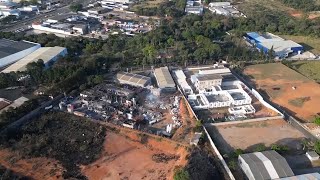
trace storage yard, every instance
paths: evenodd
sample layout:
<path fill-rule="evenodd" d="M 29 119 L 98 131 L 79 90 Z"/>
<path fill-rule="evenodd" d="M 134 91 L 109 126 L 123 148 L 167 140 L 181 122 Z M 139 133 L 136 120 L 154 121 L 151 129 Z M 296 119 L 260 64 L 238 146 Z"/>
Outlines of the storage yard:
<path fill-rule="evenodd" d="M 259 89 L 265 91 L 272 101 L 288 110 L 289 111 L 298 118 L 305 122 L 313 122 L 315 116 L 317 116 L 319 112 L 320 91 L 319 84 L 307 78 L 284 65 L 279 63 L 272 63 L 270 64 L 265 64 L 255 65 L 249 66 L 245 68 L 244 73 L 251 82 Z"/>
<path fill-rule="evenodd" d="M 272 144 L 276 144 L 287 145 L 290 149 L 294 150 L 301 145 L 301 140 L 306 137 L 299 131 L 294 128 L 284 120 L 280 119 L 278 120 L 271 120 L 258 122 L 246 123 L 230 125 L 207 125 L 207 128 L 211 136 L 221 152 L 222 153 L 229 153 L 236 149 L 241 149 L 250 152 L 254 151 L 258 144 L 263 144 L 268 147 Z"/>

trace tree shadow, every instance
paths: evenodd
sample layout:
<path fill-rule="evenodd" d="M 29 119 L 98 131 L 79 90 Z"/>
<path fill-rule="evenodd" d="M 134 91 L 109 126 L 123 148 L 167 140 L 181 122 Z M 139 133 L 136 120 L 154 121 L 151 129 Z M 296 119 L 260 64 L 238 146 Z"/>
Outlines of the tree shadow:
<path fill-rule="evenodd" d="M 298 44 L 302 45 L 300 46 L 304 46 L 303 47 L 305 51 L 310 51 L 314 49 L 315 48 L 311 46 L 302 42 Z"/>
<path fill-rule="evenodd" d="M 14 171 L 5 167 L 0 164 L 0 179 L 9 179 L 7 180 L 11 179 L 28 180 L 32 180 L 35 179 L 28 176 L 25 176 L 22 174 Z"/>

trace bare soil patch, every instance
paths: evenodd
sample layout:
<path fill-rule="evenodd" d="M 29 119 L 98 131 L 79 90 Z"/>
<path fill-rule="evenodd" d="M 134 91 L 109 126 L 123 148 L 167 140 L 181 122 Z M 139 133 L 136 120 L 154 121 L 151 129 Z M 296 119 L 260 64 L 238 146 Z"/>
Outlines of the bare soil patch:
<path fill-rule="evenodd" d="M 162 140 L 157 140 L 149 138 L 147 144 L 142 144 L 139 142 L 134 141 L 129 137 L 122 136 L 113 132 L 108 132 L 106 138 L 104 148 L 103 156 L 95 162 L 89 165 L 82 167 L 82 172 L 91 180 L 110 179 L 152 179 L 156 180 L 161 179 L 172 179 L 175 167 L 181 166 L 185 166 L 186 162 L 185 158 L 187 153 L 184 147 L 176 147 L 173 145 Z M 136 135 L 132 134 L 132 138 Z"/>
<path fill-rule="evenodd" d="M 315 116 L 320 112 L 319 108 L 320 96 L 320 86 L 315 82 L 309 79 L 284 65 L 280 63 L 272 63 L 270 64 L 263 64 L 248 66 L 244 71 L 244 72 L 256 86 L 258 90 L 259 89 L 265 92 L 270 98 L 274 102 L 279 105 L 283 107 L 297 117 L 302 120 L 306 122 L 312 122 Z"/>
<path fill-rule="evenodd" d="M 240 149 L 245 150 L 248 152 L 254 151 L 257 145 L 262 144 L 268 147 L 273 144 L 285 145 L 292 149 L 296 149 L 299 144 L 300 146 L 300 140 L 306 137 L 303 134 L 294 128 L 285 121 L 281 119 L 277 120 L 270 120 L 266 121 L 249 123 L 245 123 L 234 125 L 230 125 L 208 126 L 209 132 L 213 138 L 219 149 L 224 153 L 228 153 L 233 152 L 234 149 Z"/>

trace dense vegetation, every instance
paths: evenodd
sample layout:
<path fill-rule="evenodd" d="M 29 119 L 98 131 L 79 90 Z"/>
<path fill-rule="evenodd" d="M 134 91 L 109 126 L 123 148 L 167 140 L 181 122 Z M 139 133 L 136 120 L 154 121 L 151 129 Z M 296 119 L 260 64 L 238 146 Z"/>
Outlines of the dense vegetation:
<path fill-rule="evenodd" d="M 64 179 L 71 178 L 84 179 L 86 178 L 82 175 L 78 166 L 82 164 L 88 164 L 99 158 L 101 152 L 103 148 L 103 144 L 105 136 L 106 129 L 100 125 L 79 117 L 64 113 L 50 113 L 33 120 L 31 123 L 24 125 L 19 129 L 1 136 L 0 143 L 0 147 L 9 148 L 15 151 L 18 151 L 21 156 L 20 158 L 43 157 L 53 158 L 59 161 L 65 169 L 63 176 Z"/>
<path fill-rule="evenodd" d="M 26 114 L 30 112 L 38 106 L 38 101 L 34 99 L 33 99 L 23 103 L 20 107 L 14 108 L 10 108 L 6 111 L 2 112 L 0 115 L 0 130 L 9 124 L 17 120 Z"/>
<path fill-rule="evenodd" d="M 220 176 L 219 171 L 215 165 L 215 163 L 213 159 L 209 156 L 208 157 L 208 152 L 206 152 L 197 148 L 193 148 L 189 156 L 188 162 L 185 168 L 180 171 L 178 171 L 180 176 L 181 177 L 185 177 L 194 180 L 199 180 L 218 179 L 222 179 L 221 174 Z"/>
<path fill-rule="evenodd" d="M 306 11 L 318 11 L 320 10 L 320 6 L 318 5 L 316 5 L 316 0 L 281 0 L 282 2 L 290 7 L 297 9 L 303 10 Z"/>
<path fill-rule="evenodd" d="M 234 31 L 240 34 L 244 32 L 252 31 L 269 32 L 284 34 L 291 35 L 304 35 L 320 37 L 320 32 L 318 31 L 318 27 L 320 23 L 320 18 L 310 19 L 306 17 L 296 18 L 292 16 L 285 12 L 267 8 L 261 5 L 257 5 L 253 8 L 249 9 L 251 8 L 246 9 L 245 13 L 247 16 L 247 18 L 239 18 L 233 21 L 234 22 L 232 26 L 234 27 Z"/>
<path fill-rule="evenodd" d="M 28 180 L 32 178 L 21 176 L 23 175 L 20 175 L 11 170 L 6 168 L 1 165 L 0 166 L 0 179 L 3 180 Z"/>

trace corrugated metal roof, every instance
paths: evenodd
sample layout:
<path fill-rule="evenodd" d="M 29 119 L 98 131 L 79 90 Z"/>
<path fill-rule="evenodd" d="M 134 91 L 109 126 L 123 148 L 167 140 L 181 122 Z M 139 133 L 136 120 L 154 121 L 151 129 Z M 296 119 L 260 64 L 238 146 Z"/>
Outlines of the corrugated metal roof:
<path fill-rule="evenodd" d="M 5 39 L 0 39 L 0 59 L 5 57 L 16 53 L 30 48 L 37 45 L 38 44 L 26 41 L 16 41 Z"/>
<path fill-rule="evenodd" d="M 143 76 L 138 74 L 129 73 L 125 72 L 121 72 L 117 73 L 117 76 L 116 76 L 118 80 L 122 83 L 131 84 L 136 84 L 138 86 L 144 86 L 147 82 L 148 81 L 150 80 L 150 77 Z"/>
<path fill-rule="evenodd" d="M 22 71 L 26 70 L 26 65 L 29 63 L 37 61 L 41 58 L 44 62 L 45 63 L 49 62 L 53 58 L 65 51 L 66 49 L 67 48 L 55 46 L 57 47 L 43 47 L 38 49 L 32 53 L 13 64 L 1 72 L 7 73 L 13 71 Z"/>
<path fill-rule="evenodd" d="M 158 68 L 154 70 L 154 72 L 159 88 L 174 87 L 175 87 L 175 84 L 169 71 L 168 67 L 160 67 L 162 68 Z"/>
<path fill-rule="evenodd" d="M 274 179 L 275 177 L 280 178 L 294 176 L 294 174 L 291 169 L 286 160 L 280 155 L 275 151 L 265 151 L 263 152 L 258 152 L 240 155 L 248 165 L 255 179 L 260 179 L 264 180 L 269 179 Z"/>

